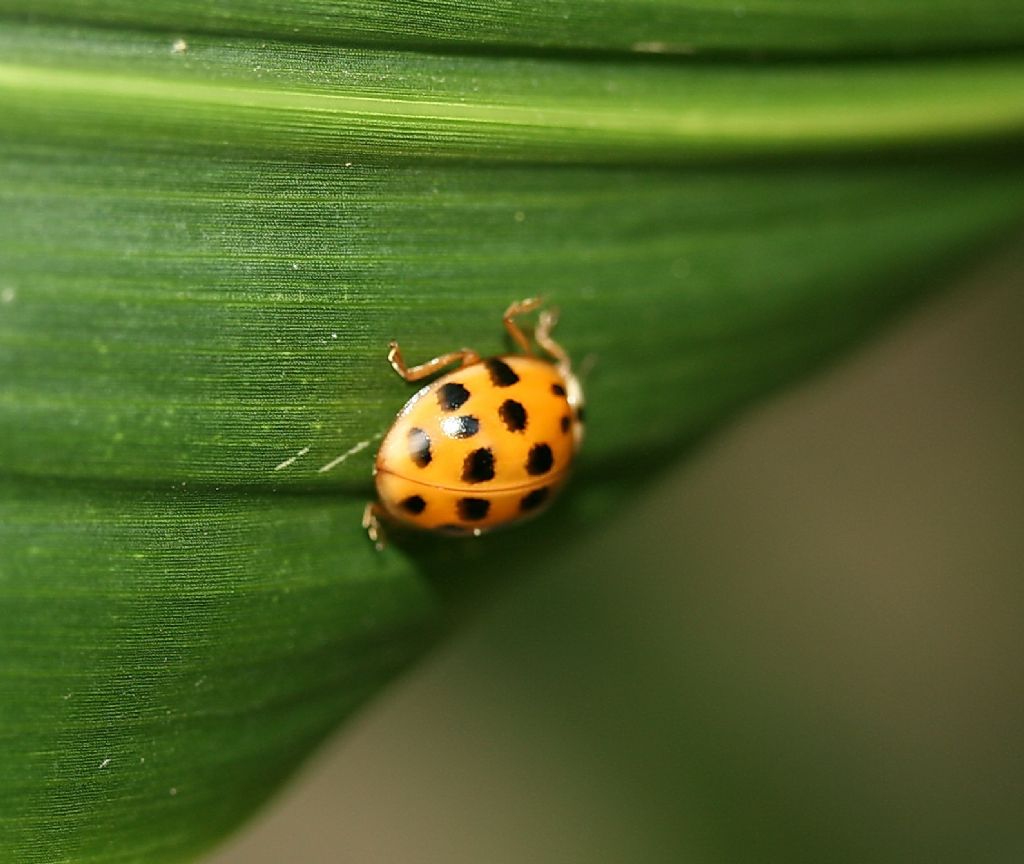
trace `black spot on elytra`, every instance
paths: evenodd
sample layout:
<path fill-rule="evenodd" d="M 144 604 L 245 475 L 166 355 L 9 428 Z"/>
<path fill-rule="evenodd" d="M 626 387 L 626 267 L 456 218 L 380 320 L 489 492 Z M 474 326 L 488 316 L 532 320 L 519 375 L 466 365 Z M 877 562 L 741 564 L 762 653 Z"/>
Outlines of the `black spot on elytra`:
<path fill-rule="evenodd" d="M 549 496 L 550 490 L 548 487 L 542 487 L 532 491 L 522 498 L 519 505 L 521 511 L 528 512 L 536 509 L 545 503 Z"/>
<path fill-rule="evenodd" d="M 437 396 L 438 402 L 442 410 L 447 411 L 453 411 L 457 410 L 469 399 L 471 394 L 463 385 L 453 382 L 445 384 L 437 390 Z"/>
<path fill-rule="evenodd" d="M 476 417 L 469 415 L 464 415 L 456 417 L 446 418 L 441 422 L 441 428 L 448 437 L 458 439 L 462 439 L 471 437 L 479 431 L 479 422 Z"/>
<path fill-rule="evenodd" d="M 418 467 L 423 468 L 430 464 L 432 459 L 430 438 L 425 431 L 417 427 L 414 427 L 408 431 L 408 446 L 410 458 Z"/>
<path fill-rule="evenodd" d="M 527 413 L 524 407 L 520 402 L 511 399 L 507 399 L 499 408 L 499 415 L 510 432 L 517 432 L 525 430 L 527 425 Z"/>
<path fill-rule="evenodd" d="M 551 449 L 547 444 L 542 443 L 535 445 L 530 449 L 526 466 L 527 472 L 531 475 L 540 475 L 548 472 L 551 468 L 553 464 L 553 455 Z"/>
<path fill-rule="evenodd" d="M 406 511 L 415 515 L 421 514 L 426 508 L 426 502 L 420 495 L 412 495 L 400 502 L 400 506 Z"/>
<path fill-rule="evenodd" d="M 459 518 L 465 521 L 479 521 L 486 517 L 490 507 L 490 501 L 486 499 L 467 497 L 458 500 L 457 507 Z"/>
<path fill-rule="evenodd" d="M 493 384 L 498 387 L 506 387 L 514 385 L 520 380 L 518 376 L 511 367 L 499 358 L 490 358 L 484 361 Z"/>
<path fill-rule="evenodd" d="M 556 383 L 552 385 L 551 390 L 554 395 L 562 397 L 566 396 L 566 389 L 561 385 Z"/>
<path fill-rule="evenodd" d="M 561 430 L 563 434 L 568 433 L 570 429 L 571 423 L 570 417 L 566 415 L 561 418 L 560 423 Z"/>
<path fill-rule="evenodd" d="M 471 452 L 465 459 L 462 474 L 462 481 L 469 483 L 480 483 L 492 480 L 495 475 L 493 452 L 487 448 L 480 448 Z"/>

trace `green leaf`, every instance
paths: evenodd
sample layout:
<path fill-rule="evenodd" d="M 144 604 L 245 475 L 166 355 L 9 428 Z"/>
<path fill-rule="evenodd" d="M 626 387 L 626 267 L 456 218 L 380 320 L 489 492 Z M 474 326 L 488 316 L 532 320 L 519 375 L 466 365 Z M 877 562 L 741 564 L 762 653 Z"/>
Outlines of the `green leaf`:
<path fill-rule="evenodd" d="M 0 85 L 4 86 L 8 126 L 34 134 L 42 127 L 48 140 L 100 143 L 123 137 L 160 148 L 220 150 L 224 155 L 367 162 L 418 157 L 558 162 L 671 163 L 770 154 L 862 153 L 887 148 L 1004 136 L 1019 138 L 1024 130 L 1024 99 L 1020 91 L 1024 62 L 1018 56 L 890 63 L 853 61 L 826 66 L 677 65 L 620 59 L 597 63 L 555 58 L 501 58 L 398 53 L 207 36 L 192 38 L 177 52 L 168 38 L 140 32 L 99 33 L 10 25 L 0 35 Z"/>
<path fill-rule="evenodd" d="M 218 5 L 162 2 L 144 14 L 123 3 L 8 3 L 0 35 L 0 711 L 0 856 L 20 862 L 182 860 L 210 845 L 249 813 L 330 730 L 432 643 L 452 613 L 484 586 L 515 578 L 546 543 L 574 544 L 665 464 L 750 402 L 851 346 L 1020 222 L 1024 199 L 1019 147 L 1024 128 L 1023 61 L 1014 54 L 841 59 L 864 50 L 1005 47 L 1021 38 L 1020 14 L 1007 10 L 1000 28 L 965 4 L 862 4 L 824 3 L 816 18 L 764 0 L 739 24 L 730 5 L 695 13 L 659 3 L 465 7 L 443 27 L 376 4 L 280 6 L 255 0 Z M 543 292 L 562 309 L 561 336 L 587 374 L 589 434 L 575 483 L 551 513 L 534 525 L 472 543 L 409 537 L 377 555 L 359 526 L 376 441 L 410 392 L 383 361 L 391 337 L 415 360 L 468 344 L 488 353 L 506 349 L 497 317 L 511 299 Z M 700 19 L 707 51 L 834 52 L 829 63 L 661 60 L 615 52 L 673 45 Z M 923 26 L 896 39 L 894 25 L 912 20 Z M 828 23 L 826 37 L 810 39 L 814 21 Z"/>
<path fill-rule="evenodd" d="M 616 51 L 690 56 L 738 53 L 828 55 L 1019 48 L 1024 37 L 1024 8 L 1011 0 L 839 0 L 799 4 L 786 0 L 700 0 L 604 0 L 595 3 L 576 0 L 467 0 L 459 4 L 430 0 L 414 3 L 382 3 L 371 0 L 295 0 L 285 6 L 260 0 L 223 0 L 215 5 L 194 0 L 168 0 L 143 6 L 129 0 L 3 0 L 0 9 L 38 19 L 84 22 L 188 33 L 198 31 L 237 35 L 284 36 L 298 41 L 482 50 Z"/>

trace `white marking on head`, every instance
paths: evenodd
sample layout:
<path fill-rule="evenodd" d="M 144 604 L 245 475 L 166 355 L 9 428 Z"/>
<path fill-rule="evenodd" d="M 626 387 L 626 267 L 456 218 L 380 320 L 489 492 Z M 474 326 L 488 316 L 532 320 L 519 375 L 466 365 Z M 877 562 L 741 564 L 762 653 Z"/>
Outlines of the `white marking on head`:
<path fill-rule="evenodd" d="M 579 450 L 584 436 L 584 423 L 578 419 L 579 414 L 585 403 L 583 391 L 579 378 L 567 369 L 564 373 L 564 379 L 566 383 L 566 395 L 567 401 L 573 412 L 573 421 L 572 426 L 575 452 Z"/>

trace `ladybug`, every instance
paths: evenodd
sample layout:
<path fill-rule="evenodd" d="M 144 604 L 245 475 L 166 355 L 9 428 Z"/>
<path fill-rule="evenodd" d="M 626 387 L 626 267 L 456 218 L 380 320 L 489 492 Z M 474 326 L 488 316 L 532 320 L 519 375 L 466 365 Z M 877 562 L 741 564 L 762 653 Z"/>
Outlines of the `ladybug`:
<path fill-rule="evenodd" d="M 395 372 L 407 382 L 419 381 L 456 362 L 461 365 L 421 389 L 407 402 L 384 437 L 375 461 L 374 476 L 379 500 L 366 505 L 362 524 L 379 550 L 383 548 L 382 521 L 453 535 L 479 536 L 486 531 L 523 520 L 543 510 L 564 484 L 583 437 L 583 394 L 566 352 L 550 336 L 558 316 L 550 310 L 541 311 L 533 337 L 536 344 L 550 359 L 538 357 L 515 319 L 542 307 L 538 297 L 511 304 L 503 315 L 504 328 L 523 353 L 485 358 L 467 347 L 408 368 L 396 342 L 391 342 L 387 358 Z"/>

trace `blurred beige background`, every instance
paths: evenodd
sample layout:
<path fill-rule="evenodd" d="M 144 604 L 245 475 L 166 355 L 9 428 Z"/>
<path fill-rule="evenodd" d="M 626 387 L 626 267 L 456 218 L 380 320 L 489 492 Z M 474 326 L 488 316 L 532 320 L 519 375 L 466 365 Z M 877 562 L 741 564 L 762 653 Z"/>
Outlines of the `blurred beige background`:
<path fill-rule="evenodd" d="M 547 563 L 359 716 L 252 825 L 210 859 L 213 864 L 487 862 L 865 862 L 1024 861 L 1024 457 L 1024 242 L 842 363 L 758 409 L 653 486 L 640 506 L 630 506 L 587 542 L 581 569 L 579 549 L 553 550 Z"/>

